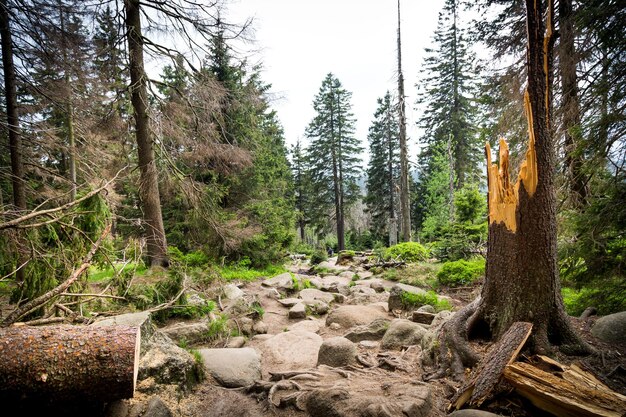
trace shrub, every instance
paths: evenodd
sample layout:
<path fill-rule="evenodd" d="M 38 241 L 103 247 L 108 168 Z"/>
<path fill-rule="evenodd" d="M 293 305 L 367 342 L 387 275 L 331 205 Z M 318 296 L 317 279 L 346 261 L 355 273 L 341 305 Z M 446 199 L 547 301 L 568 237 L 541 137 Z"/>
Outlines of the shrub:
<path fill-rule="evenodd" d="M 311 256 L 310 261 L 311 265 L 316 265 L 328 259 L 327 254 L 325 251 L 321 250 L 316 250 Z"/>
<path fill-rule="evenodd" d="M 416 242 L 405 242 L 392 246 L 385 251 L 385 259 L 400 259 L 408 263 L 423 261 L 427 259 L 429 255 L 428 250 L 422 245 Z"/>
<path fill-rule="evenodd" d="M 456 286 L 468 284 L 473 282 L 485 273 L 485 263 L 484 259 L 479 259 L 471 261 L 467 261 L 462 259 L 461 260 L 444 263 L 441 269 L 437 274 L 437 279 L 440 284 L 453 287 Z"/>
<path fill-rule="evenodd" d="M 405 292 L 402 293 L 402 302 L 405 307 L 420 307 L 427 304 L 433 306 L 436 311 L 449 310 L 453 309 L 448 300 L 444 299 L 440 299 L 434 291 L 429 291 L 424 294 L 416 294 Z"/>

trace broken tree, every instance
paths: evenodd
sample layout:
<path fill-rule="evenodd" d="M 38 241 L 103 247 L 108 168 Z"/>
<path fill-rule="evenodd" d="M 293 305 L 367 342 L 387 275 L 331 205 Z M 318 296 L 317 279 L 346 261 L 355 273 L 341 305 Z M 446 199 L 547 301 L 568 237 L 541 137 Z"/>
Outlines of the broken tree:
<path fill-rule="evenodd" d="M 472 367 L 478 362 L 478 356 L 468 347 L 467 340 L 476 334 L 486 335 L 498 341 L 514 322 L 527 322 L 533 325 L 527 348 L 538 353 L 550 352 L 556 345 L 565 353 L 587 353 L 592 349 L 582 341 L 571 325 L 563 306 L 557 264 L 555 191 L 553 175 L 555 168 L 554 144 L 550 127 L 552 34 L 553 20 L 553 0 L 526 0 L 528 38 L 527 61 L 528 82 L 525 97 L 525 106 L 529 134 L 528 149 L 516 183 L 512 184 L 509 177 L 509 160 L 508 149 L 504 140 L 500 142 L 500 166 L 492 165 L 489 146 L 487 144 L 489 227 L 486 278 L 480 298 L 469 304 L 442 328 L 440 344 L 445 351 L 439 355 L 440 367 L 429 378 L 440 377 L 447 373 L 449 367 L 456 376 L 463 375 L 463 367 Z"/>
<path fill-rule="evenodd" d="M 74 326 L 52 326 L 44 327 L 12 326 L 0 330 L 0 400 L 7 401 L 54 403 L 74 401 L 102 403 L 118 399 L 133 397 L 137 376 L 140 347 L 140 328 L 124 326 L 98 327 Z"/>

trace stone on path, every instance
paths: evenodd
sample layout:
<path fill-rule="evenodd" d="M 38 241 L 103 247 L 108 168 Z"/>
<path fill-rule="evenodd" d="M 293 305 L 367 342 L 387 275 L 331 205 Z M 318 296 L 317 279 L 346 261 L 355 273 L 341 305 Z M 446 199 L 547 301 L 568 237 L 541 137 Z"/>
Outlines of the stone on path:
<path fill-rule="evenodd" d="M 622 343 L 626 342 L 626 311 L 600 317 L 594 324 L 590 332 L 597 338 L 606 342 L 616 343 Z"/>
<path fill-rule="evenodd" d="M 316 366 L 319 349 L 323 341 L 321 337 L 314 333 L 302 330 L 294 330 L 280 333 L 264 341 L 259 347 L 262 352 L 263 369 L 270 371 L 284 371 L 298 369 L 310 368 Z"/>
<path fill-rule="evenodd" d="M 344 337 L 353 342 L 359 342 L 365 340 L 381 340 L 388 328 L 390 323 L 389 319 L 381 317 L 378 317 L 368 324 L 355 327 L 348 333 Z"/>
<path fill-rule="evenodd" d="M 325 340 L 319 348 L 317 365 L 323 364 L 333 367 L 341 367 L 354 364 L 356 363 L 356 345 L 349 340 L 343 337 L 335 337 Z"/>
<path fill-rule="evenodd" d="M 316 289 L 308 288 L 309 289 L 304 289 L 300 291 L 299 296 L 304 302 L 322 301 L 326 303 L 330 303 L 335 300 L 333 294 Z"/>
<path fill-rule="evenodd" d="M 302 302 L 302 300 L 298 298 L 294 298 L 292 297 L 290 298 L 278 299 L 277 301 L 283 306 L 289 308 L 290 308 L 297 304 Z"/>
<path fill-rule="evenodd" d="M 153 396 L 148 402 L 146 410 L 141 416 L 148 417 L 173 417 L 172 413 L 165 403 L 157 396 Z"/>
<path fill-rule="evenodd" d="M 202 341 L 207 338 L 208 330 L 208 323 L 205 319 L 201 321 L 187 322 L 179 322 L 162 328 L 159 330 L 172 339 L 178 342 L 183 341 L 190 343 L 194 343 Z"/>
<path fill-rule="evenodd" d="M 146 354 L 142 356 L 139 362 L 138 377 L 139 381 L 149 378 L 153 378 L 156 383 L 178 385 L 182 387 L 189 386 L 195 382 L 197 365 L 190 353 L 176 345 L 170 338 L 160 332 L 156 332 L 150 340 L 150 347 Z"/>
<path fill-rule="evenodd" d="M 205 369 L 223 386 L 229 388 L 235 388 L 248 386 L 253 384 L 257 380 L 261 379 L 261 366 L 260 357 L 257 351 L 252 348 L 221 348 L 217 349 L 200 349 L 199 351 L 204 363 Z"/>
<path fill-rule="evenodd" d="M 289 319 L 302 319 L 306 318 L 306 307 L 304 303 L 300 302 L 292 307 L 289 311 L 288 316 Z"/>
<path fill-rule="evenodd" d="M 230 300 L 234 300 L 238 298 L 242 297 L 245 295 L 244 291 L 239 288 L 234 284 L 228 284 L 224 286 L 223 286 L 222 290 L 224 294 L 225 299 Z"/>
<path fill-rule="evenodd" d="M 389 311 L 397 310 L 401 310 L 406 307 L 403 301 L 405 294 L 414 295 L 425 295 L 426 291 L 420 288 L 414 286 L 398 283 L 400 284 L 396 284 L 391 288 L 389 297 L 388 302 Z"/>
<path fill-rule="evenodd" d="M 326 325 L 329 326 L 334 323 L 339 324 L 343 329 L 348 329 L 354 326 L 369 324 L 371 322 L 375 319 L 381 317 L 387 318 L 388 314 L 380 307 L 375 306 L 353 305 L 344 305 L 330 312 L 326 320 Z"/>
<path fill-rule="evenodd" d="M 418 311 L 413 311 L 412 316 L 412 321 L 418 323 L 429 325 L 432 323 L 436 315 L 432 313 L 423 311 L 416 310 Z"/>
<path fill-rule="evenodd" d="M 237 336 L 229 339 L 225 347 L 226 348 L 240 348 L 244 346 L 245 344 L 245 337 L 241 336 Z"/>
<path fill-rule="evenodd" d="M 381 346 L 384 349 L 400 349 L 403 347 L 413 345 L 419 345 L 427 330 L 418 324 L 408 320 L 402 319 L 396 319 L 391 322 L 387 331 L 382 339 Z"/>
<path fill-rule="evenodd" d="M 262 285 L 266 287 L 276 288 L 277 289 L 290 290 L 294 288 L 294 280 L 292 274 L 288 272 L 286 272 L 273 277 L 262 281 Z"/>
<path fill-rule="evenodd" d="M 289 331 L 296 330 L 302 330 L 314 333 L 318 333 L 325 324 L 320 320 L 313 319 L 311 320 L 303 320 L 298 322 L 291 325 L 287 328 Z"/>

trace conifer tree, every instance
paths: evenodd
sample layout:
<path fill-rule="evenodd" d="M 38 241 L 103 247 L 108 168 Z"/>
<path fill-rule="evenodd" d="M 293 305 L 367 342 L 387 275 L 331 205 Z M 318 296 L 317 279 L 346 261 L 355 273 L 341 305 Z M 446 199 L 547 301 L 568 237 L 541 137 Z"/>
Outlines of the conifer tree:
<path fill-rule="evenodd" d="M 309 206 L 310 202 L 309 189 L 305 152 L 299 140 L 291 148 L 291 165 L 293 180 L 296 215 L 299 234 L 301 241 L 305 241 L 305 228 L 309 221 Z"/>
<path fill-rule="evenodd" d="M 347 207 L 359 197 L 359 189 L 356 181 L 360 170 L 358 165 L 361 148 L 354 134 L 355 119 L 351 111 L 351 93 L 344 89 L 341 82 L 330 72 L 323 81 L 319 91 L 312 104 L 317 114 L 306 129 L 306 136 L 312 141 L 307 150 L 312 186 L 312 206 L 315 211 L 314 222 L 319 232 L 326 228 L 329 212 L 334 208 L 338 250 L 345 250 L 345 235 L 344 226 Z"/>
<path fill-rule="evenodd" d="M 378 98 L 378 107 L 374 115 L 374 119 L 369 129 L 368 135 L 370 154 L 370 158 L 367 170 L 367 195 L 364 199 L 372 219 L 371 231 L 377 239 L 383 240 L 384 236 L 388 236 L 390 245 L 397 243 L 397 221 L 398 215 L 397 211 L 399 168 L 399 135 L 398 120 L 391 100 L 391 96 L 389 92 L 383 98 Z"/>

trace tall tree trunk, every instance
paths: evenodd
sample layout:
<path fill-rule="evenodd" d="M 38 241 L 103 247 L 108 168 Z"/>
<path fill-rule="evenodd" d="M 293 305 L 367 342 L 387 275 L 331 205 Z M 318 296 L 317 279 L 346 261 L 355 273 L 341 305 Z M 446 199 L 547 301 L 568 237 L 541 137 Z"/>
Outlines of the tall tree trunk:
<path fill-rule="evenodd" d="M 516 184 L 512 185 L 508 177 L 508 147 L 501 140 L 500 159 L 500 173 L 496 165 L 491 165 L 490 156 L 488 150 L 489 188 L 489 229 L 486 278 L 482 293 L 482 317 L 488 324 L 495 338 L 499 338 L 516 320 L 534 323 L 530 341 L 535 352 L 548 352 L 552 345 L 560 345 L 563 350 L 584 350 L 584 346 L 571 326 L 564 310 L 559 279 L 557 261 L 556 199 L 553 175 L 555 157 L 554 144 L 551 132 L 551 85 L 553 13 L 553 0 L 527 0 L 528 51 L 527 56 L 528 83 L 525 98 L 525 105 L 529 131 L 529 147 Z M 547 8 L 547 22 L 542 18 Z"/>
<path fill-rule="evenodd" d="M 577 81 L 577 64 L 578 60 L 575 47 L 574 16 L 572 5 L 572 0 L 559 0 L 558 6 L 559 10 L 560 44 L 559 52 L 560 70 L 562 90 L 562 101 L 561 105 L 565 150 L 565 160 L 568 172 L 571 194 L 574 206 L 579 207 L 585 204 L 587 197 L 586 183 L 583 171 L 583 162 L 581 138 L 581 120 Z"/>
<path fill-rule="evenodd" d="M 130 86 L 131 100 L 134 110 L 136 137 L 138 149 L 138 157 L 140 172 L 140 183 L 139 190 L 146 229 L 148 259 L 150 266 L 168 266 L 166 239 L 162 218 L 158 180 L 152 137 L 149 127 L 147 84 L 143 60 L 143 39 L 141 30 L 140 7 L 140 0 L 125 0 L 126 22 L 130 68 Z"/>
<path fill-rule="evenodd" d="M 400 0 L 398 0 L 398 19 L 397 42 L 398 86 L 400 135 L 399 139 L 400 143 L 400 191 L 402 240 L 406 242 L 411 241 L 411 226 L 410 213 L 409 190 L 409 183 L 408 179 L 409 175 L 407 143 L 405 107 L 404 80 L 402 71 L 401 56 Z"/>
<path fill-rule="evenodd" d="M 13 204 L 16 210 L 22 212 L 26 210 L 26 199 L 25 194 L 24 171 L 22 157 L 22 144 L 17 105 L 17 92 L 16 77 L 13 56 L 13 45 L 10 24 L 10 17 L 7 4 L 7 0 L 0 0 L 0 31 L 4 77 L 5 96 L 9 143 L 9 148 L 11 163 L 11 178 L 13 197 Z M 23 239 L 19 235 L 17 245 L 17 262 L 19 267 L 24 263 L 23 248 Z M 24 269 L 20 267 L 15 274 L 17 282 L 23 282 L 25 278 Z"/>
<path fill-rule="evenodd" d="M 393 170 L 393 145 L 391 127 L 390 129 L 391 119 L 390 110 L 388 107 L 386 114 L 386 137 L 388 148 L 388 165 L 389 185 L 388 183 L 389 191 L 389 246 L 397 245 L 397 239 L 398 235 L 397 230 L 397 221 L 395 213 L 395 198 L 394 187 L 395 189 Z"/>

